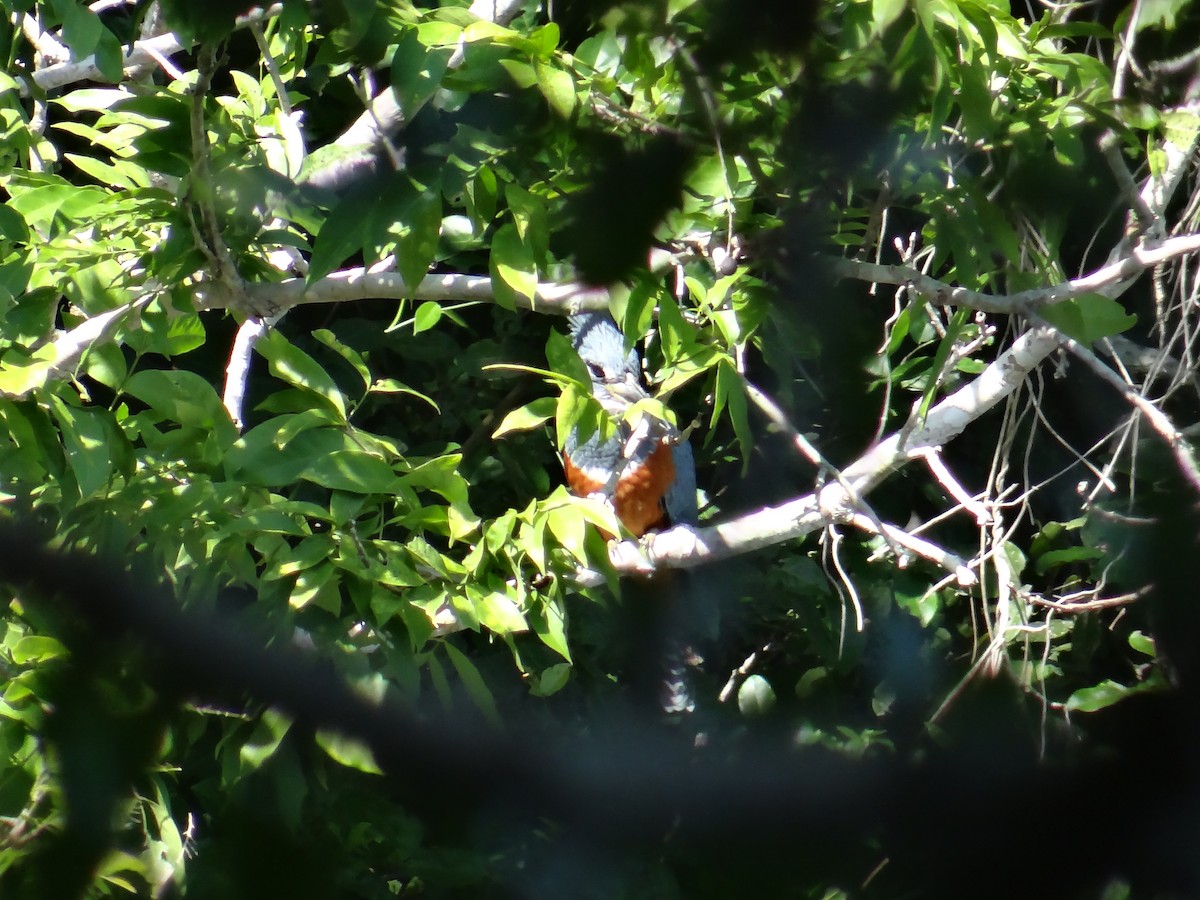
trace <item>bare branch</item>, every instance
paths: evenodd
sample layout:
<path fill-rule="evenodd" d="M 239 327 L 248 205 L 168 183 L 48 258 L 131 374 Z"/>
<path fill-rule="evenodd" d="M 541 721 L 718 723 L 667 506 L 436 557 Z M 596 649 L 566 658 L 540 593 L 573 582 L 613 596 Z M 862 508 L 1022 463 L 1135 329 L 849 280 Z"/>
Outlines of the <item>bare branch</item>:
<path fill-rule="evenodd" d="M 230 358 L 226 368 L 226 377 L 222 400 L 224 405 L 237 429 L 241 431 L 244 426 L 243 411 L 245 390 L 250 368 L 253 348 L 259 339 L 265 335 L 272 322 L 252 316 L 246 319 L 239 328 L 230 352 Z"/>
<path fill-rule="evenodd" d="M 961 557 L 925 539 L 912 534 L 890 523 L 883 523 L 881 528 L 870 518 L 861 514 L 853 514 L 850 518 L 850 523 L 868 532 L 879 534 L 891 542 L 902 546 L 911 553 L 931 561 L 955 575 L 957 581 L 962 587 L 976 584 L 977 578 Z"/>
<path fill-rule="evenodd" d="M 70 59 L 70 50 L 48 31 L 42 29 L 38 16 L 26 13 L 20 17 L 22 30 L 26 37 L 34 47 L 40 58 L 39 62 L 44 60 L 56 64 Z"/>
<path fill-rule="evenodd" d="M 464 274 L 432 274 L 425 277 L 416 288 L 409 288 L 396 272 L 375 272 L 360 267 L 333 273 L 307 287 L 303 278 L 288 279 L 281 282 L 246 284 L 243 290 L 250 308 L 265 313 L 277 313 L 302 304 L 345 302 L 370 299 L 408 299 L 440 302 L 462 300 L 496 303 L 496 296 L 489 276 Z M 586 310 L 608 308 L 609 294 L 607 290 L 572 283 L 539 285 L 532 301 L 517 300 L 519 305 L 542 312 L 568 314 Z M 197 286 L 195 293 L 197 308 L 203 310 L 237 307 L 239 300 L 225 286 L 216 282 L 206 281 Z"/>
<path fill-rule="evenodd" d="M 743 388 L 749 398 L 771 422 L 788 436 L 799 453 L 819 469 L 823 481 L 827 474 L 841 485 L 854 500 L 855 505 L 864 512 L 871 524 L 869 530 L 884 537 L 893 553 L 901 555 L 901 543 L 892 541 L 889 527 L 885 525 L 872 508 L 861 498 L 855 497 L 852 486 L 847 483 L 839 470 L 825 459 L 804 435 L 799 432 L 779 406 L 763 391 L 743 377 Z"/>
<path fill-rule="evenodd" d="M 1143 588 L 1136 591 L 1111 597 L 1069 602 L 1062 600 L 1051 600 L 1039 594 L 1022 592 L 1022 596 L 1035 605 L 1051 609 L 1064 614 L 1075 615 L 1098 610 L 1126 606 L 1144 597 L 1149 593 L 1149 589 Z"/>
<path fill-rule="evenodd" d="M 975 379 L 933 406 L 921 426 L 893 433 L 841 471 L 846 485 L 832 481 L 818 492 L 759 510 L 724 523 L 702 528 L 679 526 L 644 538 L 640 544 L 629 541 L 610 544 L 610 560 L 619 572 L 647 572 L 659 567 L 692 567 L 802 537 L 831 522 L 850 522 L 857 511 L 854 503 L 907 461 L 942 446 L 963 432 L 968 425 L 1010 394 L 1063 340 L 1053 328 L 1038 326 L 1024 333 Z"/>
<path fill-rule="evenodd" d="M 35 355 L 41 360 L 26 368 L 24 383 L 10 395 L 20 397 L 52 380 L 69 376 L 74 373 L 84 354 L 95 345 L 111 339 L 129 316 L 135 315 L 147 306 L 154 297 L 148 294 L 134 301 L 92 317 L 69 331 L 61 333 L 50 345 L 48 356 L 44 347 Z"/>
<path fill-rule="evenodd" d="M 390 140 L 417 114 L 429 98 L 422 99 L 418 104 L 406 109 L 402 107 L 397 93 L 389 86 L 373 97 L 366 105 L 365 111 L 335 140 L 314 152 L 310 165 L 301 175 L 301 182 L 325 189 L 336 190 L 355 180 L 361 171 L 373 167 L 377 153 L 389 145 Z M 506 24 L 516 17 L 524 4 L 515 0 L 475 0 L 469 11 L 483 20 Z M 457 69 L 466 57 L 461 43 L 446 65 L 450 69 Z"/>
<path fill-rule="evenodd" d="M 1116 135 L 1108 130 L 1100 137 L 1099 146 L 1129 206 L 1141 229 L 1161 233 L 1160 218 L 1152 211 L 1133 178 L 1122 155 Z"/>
<path fill-rule="evenodd" d="M 940 448 L 933 448 L 921 454 L 934 477 L 961 506 L 975 517 L 977 524 L 982 525 L 987 524 L 991 518 L 991 513 L 985 505 L 976 500 L 964 489 L 945 464 L 941 457 Z"/>
<path fill-rule="evenodd" d="M 1089 293 L 1099 293 L 1112 297 L 1126 287 L 1128 282 L 1146 269 L 1200 250 L 1200 234 L 1188 234 L 1130 249 L 1127 255 L 1085 276 L 1054 285 L 1026 290 L 1008 295 L 987 294 L 947 284 L 906 266 L 878 264 L 840 258 L 832 261 L 833 270 L 838 275 L 868 282 L 910 286 L 929 301 L 942 306 L 960 306 L 991 313 L 1008 314 L 1022 313 Z"/>
<path fill-rule="evenodd" d="M 135 77 L 156 65 L 158 57 L 168 57 L 191 46 L 173 33 L 166 33 L 150 39 L 137 41 L 124 53 L 123 72 L 125 77 Z M 49 91 L 83 80 L 105 82 L 109 81 L 100 70 L 93 55 L 83 60 L 49 66 L 33 74 L 32 80 L 42 90 Z M 282 10 L 282 4 L 275 4 L 265 9 L 257 9 L 237 19 L 237 27 L 243 27 L 253 22 L 261 22 L 278 15 Z M 21 96 L 29 96 L 28 84 L 21 82 Z"/>

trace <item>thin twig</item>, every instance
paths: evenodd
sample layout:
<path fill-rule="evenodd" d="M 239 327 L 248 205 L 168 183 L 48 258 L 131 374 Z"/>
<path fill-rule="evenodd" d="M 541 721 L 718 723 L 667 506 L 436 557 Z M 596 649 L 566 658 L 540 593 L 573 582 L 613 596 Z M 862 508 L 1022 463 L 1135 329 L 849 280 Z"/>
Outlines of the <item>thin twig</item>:
<path fill-rule="evenodd" d="M 941 447 L 932 448 L 921 454 L 934 477 L 961 506 L 975 517 L 977 524 L 984 525 L 990 522 L 990 512 L 987 507 L 975 500 L 962 486 L 949 470 L 941 456 Z"/>
<path fill-rule="evenodd" d="M 1078 602 L 1067 602 L 1051 600 L 1035 593 L 1023 592 L 1022 596 L 1033 604 L 1067 614 L 1076 615 L 1099 610 L 1120 607 L 1129 605 L 1146 596 L 1149 592 L 1148 587 L 1131 592 L 1111 597 Z"/>
<path fill-rule="evenodd" d="M 1088 349 L 1066 335 L 1061 335 L 1062 345 L 1104 381 L 1116 389 L 1133 406 L 1147 418 L 1153 428 L 1165 442 L 1175 458 L 1180 471 L 1196 491 L 1200 494 L 1200 470 L 1189 442 L 1179 432 L 1167 416 L 1157 407 L 1118 376 L 1113 370 L 1106 366 Z M 1035 317 L 1042 325 L 1047 323 L 1039 316 Z"/>
<path fill-rule="evenodd" d="M 1105 159 L 1116 180 L 1118 185 L 1142 231 L 1153 230 L 1157 218 L 1142 195 L 1122 156 L 1117 137 L 1113 132 L 1107 131 L 1100 138 L 1099 145 Z"/>
<path fill-rule="evenodd" d="M 147 39 L 136 41 L 123 55 L 122 65 L 124 77 L 135 77 L 156 64 L 158 56 L 169 56 L 191 46 L 174 33 L 166 33 Z M 104 82 L 109 80 L 100 69 L 94 55 L 79 61 L 67 62 L 49 66 L 34 73 L 31 80 L 43 91 L 50 91 L 82 80 Z M 244 27 L 254 21 L 262 21 L 279 15 L 283 7 L 279 2 L 263 9 L 255 9 L 236 20 L 235 27 Z M 22 96 L 29 96 L 29 85 L 21 78 L 20 92 Z"/>
<path fill-rule="evenodd" d="M 267 43 L 261 24 L 257 22 L 249 23 L 249 29 L 259 48 L 264 64 L 274 86 L 281 111 L 286 117 L 292 117 L 293 110 L 286 86 L 283 81 L 281 73 Z"/>
<path fill-rule="evenodd" d="M 977 583 L 977 578 L 961 557 L 923 538 L 918 537 L 890 523 L 882 523 L 882 529 L 868 517 L 854 513 L 849 519 L 850 523 L 866 531 L 879 534 L 892 543 L 901 545 L 907 550 L 916 555 L 931 561 L 952 573 L 960 586 L 969 586 Z"/>
<path fill-rule="evenodd" d="M 880 518 L 863 499 L 855 496 L 854 489 L 843 477 L 840 471 L 825 459 L 798 429 L 794 426 L 780 407 L 763 391 L 743 377 L 743 387 L 748 397 L 773 424 L 788 435 L 797 451 L 816 467 L 823 476 L 829 475 L 844 489 L 854 505 L 865 513 L 872 526 L 871 531 L 885 538 L 895 555 L 902 556 L 902 547 L 891 539 L 889 530 Z"/>

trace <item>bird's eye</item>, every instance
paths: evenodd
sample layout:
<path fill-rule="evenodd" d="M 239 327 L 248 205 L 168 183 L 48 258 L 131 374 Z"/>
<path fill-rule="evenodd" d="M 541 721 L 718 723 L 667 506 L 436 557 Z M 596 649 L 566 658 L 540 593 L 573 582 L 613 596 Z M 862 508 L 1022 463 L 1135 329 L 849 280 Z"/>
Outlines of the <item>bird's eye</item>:
<path fill-rule="evenodd" d="M 605 375 L 603 368 L 598 364 L 591 362 L 587 362 L 586 364 L 591 377 L 597 380 L 604 380 Z"/>

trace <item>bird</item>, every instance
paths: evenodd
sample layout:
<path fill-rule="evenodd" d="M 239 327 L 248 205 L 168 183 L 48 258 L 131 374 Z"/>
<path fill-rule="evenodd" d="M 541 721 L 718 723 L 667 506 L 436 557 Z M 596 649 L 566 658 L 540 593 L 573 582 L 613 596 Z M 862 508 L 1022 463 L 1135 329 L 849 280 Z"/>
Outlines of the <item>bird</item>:
<path fill-rule="evenodd" d="M 611 503 L 621 524 L 636 537 L 677 524 L 695 524 L 698 517 L 694 457 L 689 442 L 670 422 L 645 415 L 635 428 L 625 421 L 624 414 L 639 401 L 650 397 L 641 381 L 640 360 L 635 349 L 626 347 L 625 337 L 607 313 L 589 312 L 570 317 L 572 344 L 588 370 L 593 395 L 616 426 L 606 435 L 597 430 L 582 441 L 577 429 L 570 431 L 564 447 L 564 467 L 568 488 L 579 497 L 600 495 Z"/>
<path fill-rule="evenodd" d="M 581 441 L 578 430 L 571 430 L 565 442 L 563 460 L 568 488 L 579 497 L 600 496 L 610 501 L 622 526 L 636 537 L 675 525 L 692 525 L 698 522 L 697 485 L 693 452 L 688 439 L 667 421 L 646 415 L 633 427 L 623 416 L 633 405 L 649 396 L 641 381 L 640 359 L 635 349 L 627 348 L 624 336 L 608 313 L 590 312 L 570 317 L 572 344 L 588 370 L 593 395 L 616 426 L 605 435 L 599 429 Z M 659 707 L 668 714 L 688 713 L 695 709 L 695 696 L 688 669 L 698 658 L 688 637 L 688 595 L 693 594 L 685 572 L 667 570 L 635 585 L 635 592 L 656 597 L 655 626 L 647 629 L 646 646 L 659 657 L 657 694 Z"/>

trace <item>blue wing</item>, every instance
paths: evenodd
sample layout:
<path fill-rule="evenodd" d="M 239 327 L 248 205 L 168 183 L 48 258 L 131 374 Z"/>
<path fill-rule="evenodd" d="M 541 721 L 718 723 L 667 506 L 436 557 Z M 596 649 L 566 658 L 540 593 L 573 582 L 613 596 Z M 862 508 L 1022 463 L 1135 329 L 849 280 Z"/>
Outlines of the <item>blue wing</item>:
<path fill-rule="evenodd" d="M 698 519 L 697 486 L 693 451 L 687 439 L 682 439 L 673 447 L 673 459 L 675 467 L 675 479 L 664 498 L 664 503 L 671 525 L 695 525 Z"/>

